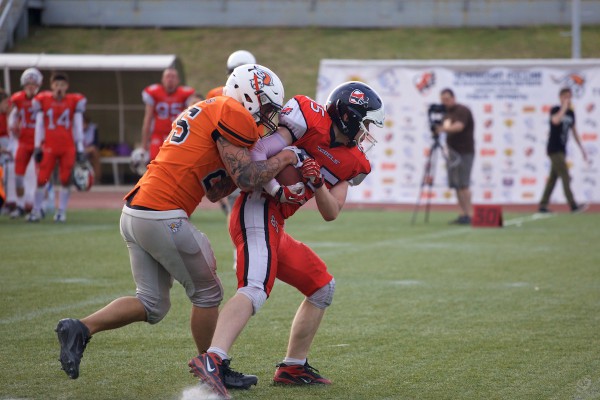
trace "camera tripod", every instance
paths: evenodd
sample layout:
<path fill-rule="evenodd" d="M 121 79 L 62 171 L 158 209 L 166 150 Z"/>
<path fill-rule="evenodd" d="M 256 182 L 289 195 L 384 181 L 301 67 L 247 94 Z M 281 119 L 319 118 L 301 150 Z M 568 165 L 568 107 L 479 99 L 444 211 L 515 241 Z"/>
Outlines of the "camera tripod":
<path fill-rule="evenodd" d="M 422 197 L 425 186 L 428 186 L 428 192 L 425 207 L 425 222 L 429 222 L 429 216 L 431 201 L 431 190 L 434 183 L 435 174 L 437 163 L 437 152 L 441 153 L 444 160 L 448 163 L 448 157 L 444 152 L 439 140 L 439 136 L 434 134 L 433 137 L 433 142 L 430 148 L 428 156 L 425 165 L 423 176 L 421 183 L 418 197 L 415 206 L 411 220 L 411 225 L 415 224 Z"/>

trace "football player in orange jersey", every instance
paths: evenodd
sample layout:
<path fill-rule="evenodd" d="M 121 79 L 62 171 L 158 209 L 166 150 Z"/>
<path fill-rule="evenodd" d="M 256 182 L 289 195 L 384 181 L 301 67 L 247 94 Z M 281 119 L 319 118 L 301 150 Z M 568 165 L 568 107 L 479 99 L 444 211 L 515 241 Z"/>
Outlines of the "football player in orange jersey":
<path fill-rule="evenodd" d="M 227 77 L 231 74 L 236 67 L 246 64 L 255 64 L 256 60 L 253 54 L 245 50 L 238 50 L 230 54 L 227 61 Z M 226 226 L 228 227 L 232 208 L 235 201 L 239 196 L 241 190 L 237 189 L 235 191 L 225 198 L 219 200 L 220 205 L 226 216 Z M 217 96 L 221 96 L 223 93 L 224 86 L 219 86 L 210 90 L 207 94 L 206 98 L 209 99 Z M 233 269 L 236 270 L 237 258 L 237 253 L 234 247 L 233 252 Z"/>
<path fill-rule="evenodd" d="M 370 123 L 382 128 L 385 117 L 383 102 L 376 92 L 366 84 L 352 81 L 344 83 L 332 91 L 324 107 L 306 96 L 295 96 L 286 103 L 279 116 L 279 127 L 275 133 L 259 141 L 252 151 L 252 159 L 265 159 L 292 144 L 308 156 L 302 163 L 301 171 L 307 185 L 305 199 L 281 202 L 281 185 L 276 181 L 269 182 L 264 192 L 243 192 L 234 205 L 229 232 L 238 250 L 238 263 L 237 267 L 238 291 L 221 310 L 211 345 L 207 352 L 190 360 L 189 365 L 193 374 L 208 384 L 217 393 L 227 397 L 227 392 L 213 365 L 229 364 L 229 350 L 251 317 L 258 312 L 270 294 L 276 278 L 298 289 L 306 297 L 298 309 L 292 324 L 286 356 L 277 368 L 273 379 L 274 383 L 298 385 L 332 383 L 307 363 L 307 356 L 311 345 L 327 307 L 331 304 L 335 288 L 335 282 L 324 261 L 306 245 L 291 237 L 285 230 L 285 220 L 295 213 L 306 200 L 314 196 L 320 213 L 326 222 L 336 219 L 344 206 L 349 186 L 359 184 L 372 170 L 365 153 L 375 141 L 369 132 Z"/>
<path fill-rule="evenodd" d="M 18 145 L 15 158 L 15 183 L 17 199 L 17 207 L 11 214 L 11 218 L 18 218 L 24 216 L 26 207 L 25 203 L 27 198 L 32 200 L 35 191 L 36 183 L 35 172 L 32 157 L 34 149 L 35 125 L 35 115 L 33 111 L 32 101 L 42 84 L 43 77 L 40 71 L 35 68 L 28 68 L 22 73 L 20 81 L 23 90 L 14 93 L 11 97 L 11 110 L 9 118 L 9 127 L 14 137 L 18 139 Z"/>
<path fill-rule="evenodd" d="M 190 98 L 195 92 L 193 88 L 186 86 L 180 86 L 180 81 L 178 71 L 174 68 L 168 68 L 163 71 L 161 83 L 148 86 L 142 92 L 142 98 L 145 105 L 145 112 L 142 126 L 141 141 L 141 146 L 144 150 L 149 151 L 150 160 L 154 159 L 158 153 L 159 149 L 171 130 L 171 123 L 190 103 Z"/>
<path fill-rule="evenodd" d="M 129 250 L 132 273 L 137 286 L 135 297 L 121 297 L 84 319 L 62 319 L 56 329 L 61 348 L 60 359 L 63 370 L 73 379 L 79 377 L 79 366 L 86 344 L 95 333 L 143 321 L 154 325 L 162 320 L 170 309 L 170 290 L 174 279 L 181 283 L 192 304 L 191 319 L 191 331 L 199 354 L 206 351 L 211 341 L 223 292 L 216 270 L 216 262 L 209 240 L 189 222 L 189 217 L 204 196 L 214 202 L 230 193 L 236 185 L 245 190 L 252 190 L 266 183 L 287 165 L 297 163 L 297 157 L 293 151 L 285 151 L 267 160 L 253 162 L 250 158 L 249 149 L 258 139 L 262 132 L 262 125 L 275 130 L 274 119 L 281 108 L 284 96 L 283 85 L 277 76 L 267 68 L 259 65 L 245 65 L 236 69 L 227 81 L 225 95 L 197 103 L 182 112 L 172 125 L 172 129 L 155 160 L 150 163 L 147 171 L 126 196 L 121 218 L 121 233 Z M 256 383 L 256 377 L 242 375 L 222 365 L 221 371 L 226 385 L 233 388 L 246 388 Z"/>
<path fill-rule="evenodd" d="M 54 222 L 66 222 L 66 211 L 70 195 L 71 173 L 76 160 L 83 161 L 85 158 L 82 138 L 83 116 L 87 99 L 80 93 L 67 93 L 69 86 L 68 75 L 64 72 L 54 71 L 51 77 L 51 91 L 44 91 L 36 95 L 32 102 L 36 120 L 34 144 L 34 157 L 39 166 L 36 190 L 33 209 L 28 218 L 28 222 L 39 222 L 43 216 L 42 209 L 46 186 L 56 165 L 59 164 L 59 179 L 61 186 L 59 193 L 59 205 L 54 217 Z"/>

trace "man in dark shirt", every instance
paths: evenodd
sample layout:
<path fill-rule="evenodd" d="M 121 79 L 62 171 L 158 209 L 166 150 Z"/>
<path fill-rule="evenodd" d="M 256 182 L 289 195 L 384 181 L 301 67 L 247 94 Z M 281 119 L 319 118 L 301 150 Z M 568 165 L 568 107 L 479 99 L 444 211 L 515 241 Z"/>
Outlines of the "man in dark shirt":
<path fill-rule="evenodd" d="M 435 130 L 436 134 L 447 132 L 447 143 L 449 151 L 449 155 L 447 165 L 449 187 L 456 190 L 457 198 L 460 209 L 459 217 L 450 223 L 463 224 L 471 224 L 471 202 L 470 177 L 475 154 L 474 137 L 474 121 L 471 111 L 465 106 L 456 102 L 454 94 L 451 89 L 446 88 L 442 90 L 440 95 L 441 103 L 445 106 L 446 112 L 442 124 L 437 126 Z"/>
<path fill-rule="evenodd" d="M 550 130 L 547 148 L 547 153 L 551 161 L 551 169 L 539 207 L 539 211 L 544 213 L 549 212 L 548 206 L 551 194 L 559 177 L 562 181 L 564 193 L 572 212 L 584 211 L 585 206 L 576 203 L 570 187 L 570 178 L 565 156 L 566 154 L 566 145 L 570 129 L 572 131 L 574 138 L 582 153 L 584 160 L 587 161 L 587 155 L 582 145 L 575 126 L 575 114 L 571 103 L 572 95 L 571 89 L 564 88 L 559 91 L 560 106 L 554 106 L 550 112 Z"/>

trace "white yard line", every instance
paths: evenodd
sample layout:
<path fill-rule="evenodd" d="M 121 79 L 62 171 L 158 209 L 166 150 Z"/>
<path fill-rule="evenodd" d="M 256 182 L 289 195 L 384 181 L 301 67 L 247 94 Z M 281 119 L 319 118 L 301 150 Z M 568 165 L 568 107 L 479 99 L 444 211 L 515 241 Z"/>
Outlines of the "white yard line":
<path fill-rule="evenodd" d="M 531 215 L 523 217 L 517 218 L 512 219 L 504 221 L 503 226 L 510 226 L 514 225 L 517 226 L 521 226 L 523 223 L 546 219 L 556 216 L 556 214 L 550 213 L 536 213 Z"/>

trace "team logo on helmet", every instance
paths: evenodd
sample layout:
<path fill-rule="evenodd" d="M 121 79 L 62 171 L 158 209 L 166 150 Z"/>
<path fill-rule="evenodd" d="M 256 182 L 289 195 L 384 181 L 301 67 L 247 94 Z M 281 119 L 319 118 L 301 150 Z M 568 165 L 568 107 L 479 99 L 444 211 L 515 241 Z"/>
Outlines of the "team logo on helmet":
<path fill-rule="evenodd" d="M 363 92 L 357 89 L 355 89 L 350 95 L 349 99 L 349 103 L 353 104 L 362 105 L 368 105 L 368 99 Z"/>
<path fill-rule="evenodd" d="M 266 86 L 274 86 L 273 79 L 270 74 L 263 70 L 258 68 L 255 68 L 253 77 L 250 81 L 251 87 L 256 90 L 262 89 Z"/>

